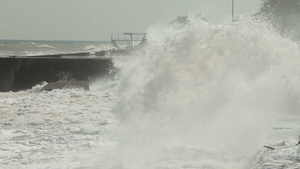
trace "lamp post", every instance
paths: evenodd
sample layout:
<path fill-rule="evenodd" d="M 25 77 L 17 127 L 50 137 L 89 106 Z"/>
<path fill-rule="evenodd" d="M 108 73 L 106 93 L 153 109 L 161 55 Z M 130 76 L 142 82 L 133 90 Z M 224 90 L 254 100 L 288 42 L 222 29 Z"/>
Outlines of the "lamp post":
<path fill-rule="evenodd" d="M 234 21 L 234 0 L 232 0 L 232 21 Z"/>

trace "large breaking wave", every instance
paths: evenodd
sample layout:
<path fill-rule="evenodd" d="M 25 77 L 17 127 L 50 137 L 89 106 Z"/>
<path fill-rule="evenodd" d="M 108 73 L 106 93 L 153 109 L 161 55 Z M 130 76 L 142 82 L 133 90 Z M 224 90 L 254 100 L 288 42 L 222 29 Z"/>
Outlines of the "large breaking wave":
<path fill-rule="evenodd" d="M 214 169 L 227 168 L 238 168 L 249 167 L 256 150 L 267 140 L 266 135 L 274 126 L 274 122 L 281 116 L 292 115 L 298 115 L 300 87 L 299 69 L 300 59 L 299 44 L 287 38 L 280 36 L 270 23 L 257 19 L 241 16 L 238 22 L 216 25 L 195 18 L 188 24 L 183 27 L 165 26 L 155 26 L 150 28 L 147 33 L 147 44 L 144 51 L 137 53 L 122 67 L 119 90 L 120 94 L 120 100 L 115 110 L 120 119 L 120 143 L 113 155 L 113 162 L 107 164 L 112 168 L 136 169 L 199 168 L 210 168 Z"/>

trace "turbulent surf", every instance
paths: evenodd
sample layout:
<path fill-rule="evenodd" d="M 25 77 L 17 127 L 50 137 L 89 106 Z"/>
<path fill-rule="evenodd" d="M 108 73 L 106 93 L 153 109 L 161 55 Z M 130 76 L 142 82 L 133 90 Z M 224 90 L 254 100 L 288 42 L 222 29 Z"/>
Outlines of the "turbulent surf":
<path fill-rule="evenodd" d="M 299 142 L 300 76 L 300 46 L 295 31 L 289 32 L 297 29 L 282 29 L 276 26 L 262 10 L 260 14 L 249 16 L 240 16 L 233 22 L 226 22 L 215 24 L 197 17 L 188 17 L 188 21 L 183 24 L 168 24 L 152 26 L 148 28 L 144 46 L 129 56 L 111 56 L 117 69 L 114 75 L 91 82 L 90 91 L 75 89 L 57 90 L 38 92 L 43 86 L 38 84 L 30 90 L 17 92 L 0 93 L 0 121 L 1 129 L 0 156 L 1 168 L 68 168 L 145 169 L 180 169 L 184 168 L 199 169 L 239 169 L 248 168 L 265 169 L 269 168 L 276 169 L 285 167 L 299 168 L 299 148 L 295 145 Z M 43 42 L 38 50 L 59 50 L 55 44 Z M 98 46 L 93 43 L 85 43 L 79 47 L 83 50 L 93 49 Z M 1 41 L 1 48 L 11 46 L 7 42 Z M 7 48 L 2 56 L 6 57 L 10 52 Z M 110 45 L 106 42 L 105 48 Z"/>

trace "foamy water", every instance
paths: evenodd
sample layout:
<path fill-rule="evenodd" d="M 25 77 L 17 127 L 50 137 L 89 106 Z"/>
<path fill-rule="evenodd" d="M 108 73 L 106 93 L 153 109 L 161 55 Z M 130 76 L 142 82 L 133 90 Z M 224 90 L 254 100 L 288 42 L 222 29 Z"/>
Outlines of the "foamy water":
<path fill-rule="evenodd" d="M 138 55 L 133 59 L 135 63 L 122 70 L 120 93 L 120 102 L 115 110 L 121 122 L 119 146 L 115 155 L 122 168 L 136 169 L 141 168 L 211 168 L 215 169 L 226 168 L 238 168 L 263 167 L 267 160 L 257 163 L 256 154 L 266 144 L 273 139 L 273 130 L 278 124 L 278 120 L 284 117 L 294 119 L 299 116 L 299 53 L 299 45 L 291 40 L 283 38 L 276 33 L 268 23 L 241 17 L 239 22 L 219 25 L 212 24 L 198 20 L 194 20 L 188 25 L 183 28 L 178 28 L 163 26 L 149 29 L 147 36 L 148 44 L 142 57 Z M 288 138 L 294 138 L 294 145 L 299 133 L 299 126 L 295 125 L 292 129 Z M 274 160 L 272 169 L 283 166 Z"/>
<path fill-rule="evenodd" d="M 248 17 L 240 17 L 238 22 L 215 25 L 195 18 L 187 25 L 183 27 L 160 25 L 149 28 L 147 32 L 147 43 L 144 49 L 131 56 L 114 57 L 114 64 L 121 71 L 116 76 L 91 83 L 91 91 L 84 91 L 79 89 L 59 90 L 48 92 L 37 92 L 41 86 L 36 86 L 32 90 L 13 93 L 0 93 L 1 136 L 0 151 L 1 168 L 79 168 L 132 169 L 220 169 L 267 168 L 278 169 L 284 167 L 299 168 L 296 145 L 299 133 L 299 103 L 300 81 L 299 77 L 300 51 L 299 44 L 277 34 L 268 23 Z M 276 150 L 267 150 L 263 145 L 274 146 Z"/>
<path fill-rule="evenodd" d="M 107 147 L 114 145 L 117 137 L 115 133 L 115 128 L 116 124 L 114 114 L 111 113 L 112 101 L 111 90 L 93 91 L 89 92 L 77 89 L 68 90 L 54 90 L 50 92 L 44 92 L 34 93 L 27 91 L 12 93 L 1 93 L 0 98 L 1 128 L 0 133 L 1 137 L 0 148 L 0 164 L 1 168 L 73 168 L 89 166 L 95 163 Z"/>

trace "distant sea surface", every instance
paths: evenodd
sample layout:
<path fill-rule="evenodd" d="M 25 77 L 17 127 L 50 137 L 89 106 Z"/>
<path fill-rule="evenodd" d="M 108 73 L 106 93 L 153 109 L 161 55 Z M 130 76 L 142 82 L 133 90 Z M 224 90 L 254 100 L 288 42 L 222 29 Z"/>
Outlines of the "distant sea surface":
<path fill-rule="evenodd" d="M 108 49 L 111 47 L 109 41 L 57 41 L 37 40 L 0 40 L 0 57 L 18 56 L 22 56 L 39 55 L 44 54 L 65 53 L 78 52 L 82 52 L 86 51 L 93 52 L 103 49 Z"/>

